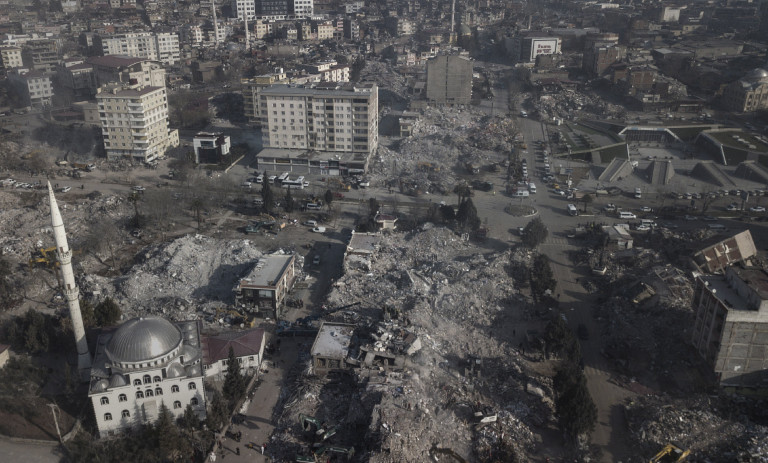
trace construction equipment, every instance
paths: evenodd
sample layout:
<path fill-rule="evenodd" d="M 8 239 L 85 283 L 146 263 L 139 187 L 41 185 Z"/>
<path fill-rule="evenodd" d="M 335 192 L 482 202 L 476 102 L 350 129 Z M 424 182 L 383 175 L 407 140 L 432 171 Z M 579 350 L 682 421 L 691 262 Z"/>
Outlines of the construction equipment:
<path fill-rule="evenodd" d="M 669 443 L 658 453 L 650 460 L 650 463 L 676 463 L 683 462 L 690 455 L 691 451 L 689 450 L 684 450 L 673 444 Z"/>
<path fill-rule="evenodd" d="M 351 190 L 351 185 L 348 184 L 343 182 L 340 178 L 333 177 L 329 177 L 327 181 L 330 188 L 331 187 L 340 190 L 347 191 Z"/>
<path fill-rule="evenodd" d="M 37 265 L 42 265 L 48 268 L 58 268 L 60 264 L 57 259 L 56 250 L 56 246 L 46 248 L 40 248 L 33 251 L 29 260 L 30 267 L 33 267 Z"/>
<path fill-rule="evenodd" d="M 249 327 L 254 327 L 256 322 L 255 318 L 251 316 L 246 316 L 235 310 L 229 310 L 225 308 L 218 308 L 216 311 L 216 320 L 224 319 L 229 316 L 230 320 L 230 324 L 239 325 L 243 324 Z"/>

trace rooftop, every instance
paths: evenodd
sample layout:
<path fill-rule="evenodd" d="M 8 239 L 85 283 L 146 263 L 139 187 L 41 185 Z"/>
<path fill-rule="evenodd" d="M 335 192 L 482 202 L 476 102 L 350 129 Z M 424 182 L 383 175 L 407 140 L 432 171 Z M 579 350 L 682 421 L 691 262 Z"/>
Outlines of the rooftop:
<path fill-rule="evenodd" d="M 324 322 L 321 326 L 311 349 L 311 355 L 316 356 L 336 358 L 345 358 L 347 356 L 355 326 L 348 324 L 337 324 Z"/>
<path fill-rule="evenodd" d="M 262 344 L 264 340 L 264 329 L 257 328 L 241 332 L 235 332 L 225 333 L 214 336 L 210 336 L 203 337 L 202 343 L 203 347 L 204 363 L 208 365 L 224 359 L 228 358 L 230 345 L 233 348 L 235 357 L 241 357 L 260 354 Z"/>
<path fill-rule="evenodd" d="M 142 58 L 118 55 L 107 55 L 103 56 L 97 56 L 88 58 L 87 62 L 95 65 L 107 67 L 114 67 L 116 68 L 129 66 L 149 60 Z"/>
<path fill-rule="evenodd" d="M 300 159 L 315 160 L 319 161 L 328 160 L 334 160 L 342 162 L 350 162 L 356 159 L 358 153 L 349 152 L 327 151 L 318 151 L 302 149 L 268 148 L 265 148 L 257 154 L 257 158 Z"/>
<path fill-rule="evenodd" d="M 240 286 L 261 287 L 270 287 L 275 286 L 276 282 L 282 277 L 288 267 L 293 262 L 294 254 L 286 255 L 275 254 L 261 257 L 256 263 L 254 267 L 246 277 L 241 279 L 239 284 Z"/>
<path fill-rule="evenodd" d="M 336 96 L 349 96 L 355 94 L 368 94 L 371 90 L 376 89 L 376 84 L 346 84 L 331 82 L 322 82 L 318 83 L 301 86 L 278 84 L 265 88 L 261 91 L 261 95 L 309 95 Z"/>

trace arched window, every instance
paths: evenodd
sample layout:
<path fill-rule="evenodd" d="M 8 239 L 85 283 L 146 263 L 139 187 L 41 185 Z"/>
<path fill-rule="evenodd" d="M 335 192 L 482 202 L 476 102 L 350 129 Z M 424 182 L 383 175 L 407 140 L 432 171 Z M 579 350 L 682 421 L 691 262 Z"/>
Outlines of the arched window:
<path fill-rule="evenodd" d="M 137 399 L 141 399 L 144 398 L 144 393 L 141 391 L 137 391 L 136 393 L 136 397 Z"/>
<path fill-rule="evenodd" d="M 174 401 L 173 407 L 175 408 L 173 409 L 180 409 L 182 406 L 180 401 Z"/>
<path fill-rule="evenodd" d="M 155 389 L 155 395 L 157 396 L 161 396 L 163 395 L 163 391 L 162 388 L 159 387 Z"/>
<path fill-rule="evenodd" d="M 143 379 L 144 384 L 148 384 L 151 383 L 151 376 L 149 375 L 145 375 L 144 374 Z"/>
<path fill-rule="evenodd" d="M 121 412 L 123 418 L 126 418 L 130 417 L 130 412 L 127 410 L 123 410 L 122 413 Z"/>
<path fill-rule="evenodd" d="M 153 380 L 157 383 L 157 382 L 161 382 L 161 380 L 162 380 L 160 376 L 154 376 Z"/>
<path fill-rule="evenodd" d="M 196 405 L 194 406 L 198 405 L 198 399 L 195 397 L 193 397 L 190 402 L 191 404 L 192 405 Z"/>
<path fill-rule="evenodd" d="M 177 385 L 173 385 L 172 388 L 172 393 L 180 392 L 179 391 L 179 386 Z"/>
<path fill-rule="evenodd" d="M 101 405 L 107 405 L 109 404 L 109 400 L 108 397 L 102 397 L 100 400 Z"/>
<path fill-rule="evenodd" d="M 119 402 L 123 402 L 127 401 L 127 396 L 124 394 L 120 394 L 119 397 Z"/>
<path fill-rule="evenodd" d="M 189 383 L 188 384 L 188 389 L 191 390 L 196 390 L 196 383 L 192 382 L 191 382 Z"/>
<path fill-rule="evenodd" d="M 134 386 L 140 386 L 142 383 L 140 379 L 135 379 L 133 382 Z"/>
<path fill-rule="evenodd" d="M 112 416 L 111 413 L 105 413 L 104 416 L 104 421 L 110 421 L 112 420 Z"/>
<path fill-rule="evenodd" d="M 153 397 L 154 394 L 152 389 L 147 389 L 145 393 L 145 396 L 148 397 Z"/>

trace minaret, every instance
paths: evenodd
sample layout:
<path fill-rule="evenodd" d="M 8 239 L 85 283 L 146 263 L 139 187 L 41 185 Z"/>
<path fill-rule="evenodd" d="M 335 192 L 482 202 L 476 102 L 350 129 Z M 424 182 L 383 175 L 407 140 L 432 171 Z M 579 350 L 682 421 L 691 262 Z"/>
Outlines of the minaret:
<path fill-rule="evenodd" d="M 64 286 L 63 290 L 69 309 L 73 330 L 75 337 L 78 356 L 78 370 L 82 378 L 88 378 L 91 366 L 91 359 L 87 343 L 79 302 L 79 289 L 75 282 L 71 261 L 72 252 L 69 248 L 62 218 L 50 182 L 48 182 L 48 186 L 52 224 L 59 262 Z"/>
<path fill-rule="evenodd" d="M 214 40 L 214 44 L 217 46 L 219 42 L 218 33 L 219 35 L 216 13 L 216 9 L 215 0 L 211 0 L 212 13 L 213 17 L 214 34 L 215 36 Z"/>

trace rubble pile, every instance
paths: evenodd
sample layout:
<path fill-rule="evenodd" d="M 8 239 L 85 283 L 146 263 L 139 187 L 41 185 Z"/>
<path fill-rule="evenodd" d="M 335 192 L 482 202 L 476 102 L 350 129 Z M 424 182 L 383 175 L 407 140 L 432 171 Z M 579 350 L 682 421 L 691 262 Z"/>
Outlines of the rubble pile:
<path fill-rule="evenodd" d="M 644 455 L 653 455 L 668 443 L 673 442 L 685 449 L 690 449 L 698 461 L 768 462 L 768 427 L 753 423 L 748 415 L 765 409 L 765 403 L 757 403 L 750 399 L 739 399 L 724 397 L 717 397 L 699 394 L 682 399 L 672 399 L 668 397 L 652 396 L 641 397 L 626 405 L 625 410 L 631 435 Z"/>
<path fill-rule="evenodd" d="M 186 312 L 193 308 L 202 311 L 230 304 L 233 298 L 233 288 L 242 276 L 247 273 L 262 254 L 260 250 L 251 246 L 249 240 L 222 240 L 199 235 L 188 235 L 167 243 L 150 246 L 137 255 L 138 262 L 123 276 L 112 278 L 90 275 L 85 276 L 81 285 L 85 292 L 113 298 L 120 306 L 126 318 L 150 314 L 159 314 L 174 319 L 187 319 L 191 316 Z"/>
<path fill-rule="evenodd" d="M 549 94 L 541 96 L 539 100 L 534 102 L 534 107 L 539 113 L 540 120 L 547 120 L 552 118 L 571 119 L 573 114 L 577 112 L 590 117 L 598 117 L 601 119 L 617 119 L 622 120 L 626 115 L 626 108 L 608 102 L 598 94 L 586 94 L 578 91 L 566 89 L 556 94 Z"/>
<path fill-rule="evenodd" d="M 419 350 L 413 349 L 401 368 L 362 365 L 354 370 L 355 381 L 333 379 L 305 376 L 297 381 L 300 385 L 286 398 L 274 440 L 287 450 L 278 457 L 291 458 L 310 442 L 297 423 L 302 414 L 316 417 L 330 426 L 341 425 L 345 432 L 332 445 L 353 446 L 373 463 L 422 462 L 452 454 L 481 461 L 525 461 L 539 443 L 531 427 L 547 425 L 553 417 L 551 380 L 532 370 L 527 360 L 518 350 L 513 332 L 524 306 L 505 271 L 510 258 L 524 258 L 506 253 L 484 254 L 450 230 L 428 224 L 415 232 L 383 236 L 370 273 L 349 273 L 337 280 L 328 297 L 327 306 L 339 307 L 360 300 L 360 308 L 355 308 L 357 325 L 360 350 L 369 344 L 386 350 L 388 339 L 401 340 L 399 333 L 411 333 L 419 338 Z M 344 315 L 337 311 L 325 320 Z"/>

